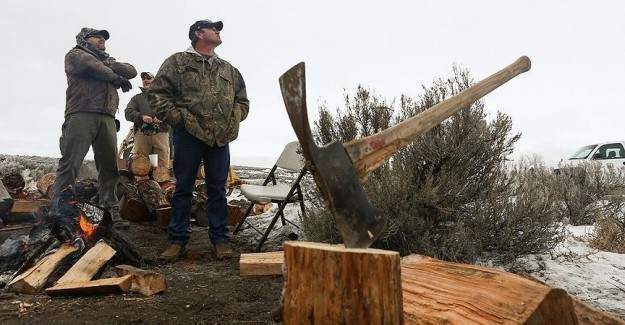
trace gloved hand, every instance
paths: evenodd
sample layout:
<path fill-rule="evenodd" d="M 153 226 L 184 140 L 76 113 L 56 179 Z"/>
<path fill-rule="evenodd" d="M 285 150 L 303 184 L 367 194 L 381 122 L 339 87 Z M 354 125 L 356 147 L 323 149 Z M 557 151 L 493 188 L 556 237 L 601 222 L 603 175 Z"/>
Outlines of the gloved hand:
<path fill-rule="evenodd" d="M 118 76 L 117 79 L 113 80 L 112 83 L 117 89 L 121 88 L 123 92 L 128 92 L 131 88 L 132 90 L 132 85 L 129 80 L 120 76 Z"/>

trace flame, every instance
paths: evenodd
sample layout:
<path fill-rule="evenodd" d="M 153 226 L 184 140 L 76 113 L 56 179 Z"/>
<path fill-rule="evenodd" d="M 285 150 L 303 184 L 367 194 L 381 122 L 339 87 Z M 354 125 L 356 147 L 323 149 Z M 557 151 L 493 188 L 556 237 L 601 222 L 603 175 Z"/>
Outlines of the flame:
<path fill-rule="evenodd" d="M 95 232 L 96 228 L 94 225 L 90 223 L 84 215 L 85 214 L 80 213 L 79 216 L 79 225 L 83 233 L 84 233 L 85 237 L 89 237 Z"/>

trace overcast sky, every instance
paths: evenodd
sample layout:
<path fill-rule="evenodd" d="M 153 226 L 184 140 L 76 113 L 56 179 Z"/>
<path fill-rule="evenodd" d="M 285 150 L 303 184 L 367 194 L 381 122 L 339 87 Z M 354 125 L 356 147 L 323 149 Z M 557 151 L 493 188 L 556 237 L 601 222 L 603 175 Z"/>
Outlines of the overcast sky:
<path fill-rule="evenodd" d="M 63 62 L 64 55 L 75 43 L 75 36 L 83 25 L 110 31 L 107 51 L 118 60 L 131 63 L 140 71 L 157 71 L 166 57 L 189 46 L 188 28 L 197 19 L 223 20 L 222 45 L 216 50 L 220 56 L 238 67 L 245 79 L 251 104 L 248 119 L 242 124 L 239 138 L 231 146 L 232 164 L 270 165 L 287 142 L 295 139 L 279 92 L 278 77 L 297 62 L 306 61 L 308 107 L 313 113 L 320 101 L 325 101 L 332 110 L 340 104 L 344 89 L 351 91 L 361 84 L 390 99 L 405 95 L 418 96 L 421 84 L 430 84 L 434 78 L 449 75 L 454 63 L 465 65 L 480 80 L 524 55 L 531 57 L 533 68 L 485 97 L 486 107 L 492 116 L 499 109 L 512 117 L 515 131 L 523 133 L 514 155 L 534 153 L 542 155 L 547 161 L 555 161 L 582 145 L 597 142 L 625 139 L 625 96 L 623 78 L 625 74 L 625 5 L 620 1 L 397 1 L 285 1 L 111 1 L 99 3 L 88 1 L 45 1 L 1 0 L 0 5 L 0 110 L 0 153 L 59 156 L 58 141 L 64 113 L 66 81 Z M 139 91 L 140 79 L 135 78 L 131 93 L 121 95 L 119 119 L 123 120 L 123 110 L 131 96 Z M 125 122 L 119 135 L 120 140 L 131 124 Z"/>

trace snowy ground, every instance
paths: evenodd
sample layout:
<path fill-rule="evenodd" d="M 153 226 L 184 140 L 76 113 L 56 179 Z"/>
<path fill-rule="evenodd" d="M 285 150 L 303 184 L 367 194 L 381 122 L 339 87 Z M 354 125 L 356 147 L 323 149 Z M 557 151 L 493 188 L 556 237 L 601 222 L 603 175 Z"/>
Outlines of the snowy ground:
<path fill-rule="evenodd" d="M 565 289 L 569 294 L 604 310 L 625 318 L 625 254 L 610 253 L 596 250 L 588 246 L 588 239 L 594 230 L 594 226 L 568 226 L 566 239 L 556 249 L 552 254 L 536 255 L 528 257 L 526 261 L 536 269 L 544 269 L 531 274 L 537 278 L 554 287 Z"/>

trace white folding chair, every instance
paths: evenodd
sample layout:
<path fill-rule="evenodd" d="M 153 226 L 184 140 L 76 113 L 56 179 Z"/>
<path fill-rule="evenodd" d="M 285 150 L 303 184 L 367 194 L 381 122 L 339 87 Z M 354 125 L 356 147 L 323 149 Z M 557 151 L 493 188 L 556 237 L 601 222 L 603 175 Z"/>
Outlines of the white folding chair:
<path fill-rule="evenodd" d="M 278 219 L 281 218 L 282 224 L 286 225 L 287 222 L 299 228 L 298 226 L 284 217 L 284 210 L 287 203 L 299 203 L 302 212 L 302 216 L 305 216 L 305 210 L 302 190 L 299 183 L 306 173 L 305 163 L 300 151 L 299 142 L 295 141 L 287 144 L 281 154 L 277 161 L 267 176 L 262 185 L 241 184 L 241 192 L 251 203 L 249 207 L 235 229 L 233 233 L 236 234 L 240 231 L 244 223 L 263 236 L 257 246 L 256 250 L 259 251 L 266 240 Z M 278 203 L 278 210 L 272 219 L 267 229 L 263 232 L 246 220 L 254 206 L 258 202 L 264 203 L 269 202 Z M 287 170 L 299 173 L 296 179 L 290 184 L 279 182 L 276 178 L 276 171 L 278 167 Z"/>

